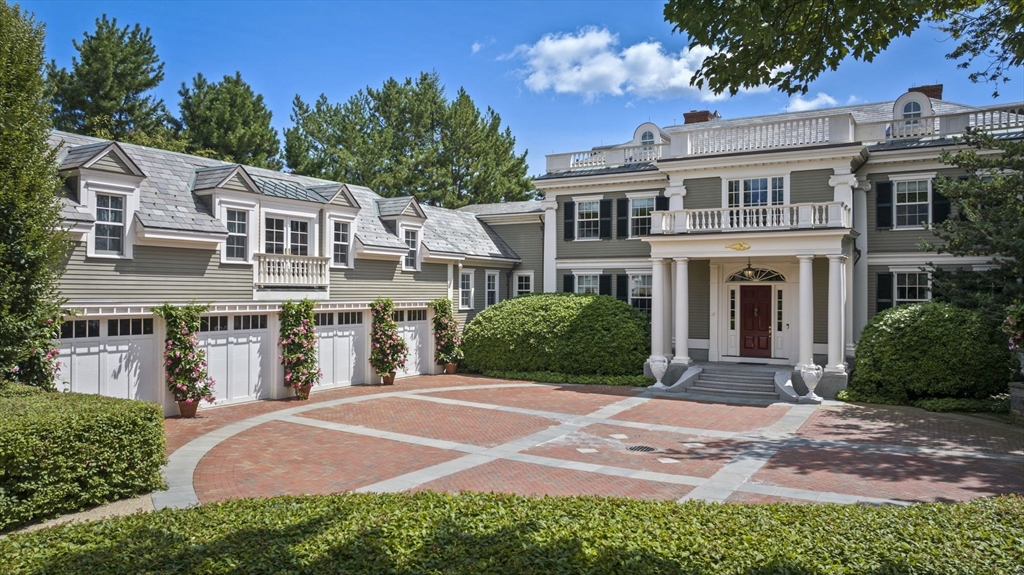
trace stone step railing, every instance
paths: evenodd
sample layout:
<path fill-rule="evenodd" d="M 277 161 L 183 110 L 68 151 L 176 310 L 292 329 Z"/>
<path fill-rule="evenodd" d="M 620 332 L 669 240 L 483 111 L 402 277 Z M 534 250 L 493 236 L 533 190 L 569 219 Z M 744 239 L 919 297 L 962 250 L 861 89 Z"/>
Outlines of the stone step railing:
<path fill-rule="evenodd" d="M 689 209 L 670 211 L 654 212 L 652 216 L 652 232 L 666 234 L 713 232 L 728 232 L 791 229 L 836 228 L 852 228 L 852 211 L 844 202 L 825 202 L 766 206 L 707 209 Z"/>
<path fill-rule="evenodd" d="M 266 287 L 329 287 L 329 257 L 300 256 L 276 254 L 256 254 L 256 273 L 255 282 L 257 286 Z"/>

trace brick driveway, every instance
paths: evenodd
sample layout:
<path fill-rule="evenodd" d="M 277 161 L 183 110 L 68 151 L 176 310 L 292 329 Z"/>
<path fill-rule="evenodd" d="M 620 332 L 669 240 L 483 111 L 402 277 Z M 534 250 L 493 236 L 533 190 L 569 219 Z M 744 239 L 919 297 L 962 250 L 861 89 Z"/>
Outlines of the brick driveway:
<path fill-rule="evenodd" d="M 239 497 L 350 491 L 500 491 L 531 495 L 592 494 L 678 500 L 692 498 L 730 502 L 811 501 L 887 503 L 922 501 L 956 501 L 1005 493 L 1024 494 L 1024 430 L 979 419 L 927 413 L 920 410 L 832 404 L 819 407 L 778 404 L 761 407 L 695 403 L 657 393 L 628 388 L 545 385 L 457 375 L 403 378 L 392 387 L 351 387 L 315 393 L 309 402 L 267 401 L 202 410 L 196 420 L 167 419 L 169 463 L 164 473 L 170 489 L 153 495 L 156 507 L 175 507 Z"/>

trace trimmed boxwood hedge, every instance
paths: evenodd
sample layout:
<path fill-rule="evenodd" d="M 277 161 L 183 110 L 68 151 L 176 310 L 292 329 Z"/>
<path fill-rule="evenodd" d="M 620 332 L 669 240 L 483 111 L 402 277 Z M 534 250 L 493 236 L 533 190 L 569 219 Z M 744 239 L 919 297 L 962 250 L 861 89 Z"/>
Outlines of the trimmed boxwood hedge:
<path fill-rule="evenodd" d="M 157 404 L 76 393 L 45 392 L 19 385 L 11 385 L 0 390 L 0 531 L 31 521 L 38 520 L 162 488 L 163 484 L 160 469 L 165 461 L 165 441 L 162 410 Z"/>
<path fill-rule="evenodd" d="M 650 349 L 650 320 L 648 315 L 619 300 L 606 296 L 555 293 L 513 298 L 483 310 L 466 326 L 463 341 L 464 358 L 462 368 L 483 373 L 510 372 L 550 372 L 573 375 L 641 375 Z"/>
<path fill-rule="evenodd" d="M 1013 362 L 1005 340 L 998 328 L 976 311 L 936 302 L 900 306 L 886 310 L 872 318 L 864 329 L 856 351 L 856 367 L 848 389 L 853 400 L 868 398 L 889 403 L 910 404 L 921 399 L 940 398 L 963 398 L 984 399 L 1006 391 L 1013 374 Z"/>
<path fill-rule="evenodd" d="M 456 496 L 426 492 L 415 494 L 353 494 L 237 500 L 182 510 L 166 510 L 91 523 L 66 525 L 0 539 L 0 563 L 9 575 L 47 572 L 55 574 L 215 573 L 506 574 L 590 573 L 597 574 L 704 573 L 727 574 L 776 573 L 823 573 L 1016 574 L 1024 562 L 1024 499 L 1013 497 L 977 500 L 961 504 L 925 504 L 905 508 L 846 505 L 759 505 L 658 502 L 596 497 L 530 498 L 498 494 L 463 494 Z"/>
<path fill-rule="evenodd" d="M 641 375 L 621 376 L 577 375 L 549 372 L 526 372 L 484 371 L 483 375 L 502 379 L 521 380 L 542 383 L 595 385 L 645 387 L 655 384 L 655 379 Z"/>

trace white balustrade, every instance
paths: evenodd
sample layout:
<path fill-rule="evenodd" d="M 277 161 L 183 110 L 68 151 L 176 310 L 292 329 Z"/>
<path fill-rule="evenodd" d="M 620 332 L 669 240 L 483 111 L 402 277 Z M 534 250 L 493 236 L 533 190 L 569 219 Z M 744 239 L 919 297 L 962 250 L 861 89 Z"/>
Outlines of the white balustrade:
<path fill-rule="evenodd" d="M 841 202 L 827 202 L 765 206 L 706 209 L 694 209 L 654 212 L 652 224 L 653 229 L 663 234 L 684 233 L 747 231 L 829 227 L 850 228 L 852 224 L 852 215 L 849 206 Z"/>
<path fill-rule="evenodd" d="M 646 146 L 638 146 L 613 148 L 547 155 L 547 173 L 567 170 L 617 166 L 635 163 L 643 163 L 655 161 L 663 157 L 663 145 L 650 145 Z"/>
<path fill-rule="evenodd" d="M 256 254 L 256 284 L 262 286 L 329 287 L 329 257 L 300 256 L 276 254 Z"/>

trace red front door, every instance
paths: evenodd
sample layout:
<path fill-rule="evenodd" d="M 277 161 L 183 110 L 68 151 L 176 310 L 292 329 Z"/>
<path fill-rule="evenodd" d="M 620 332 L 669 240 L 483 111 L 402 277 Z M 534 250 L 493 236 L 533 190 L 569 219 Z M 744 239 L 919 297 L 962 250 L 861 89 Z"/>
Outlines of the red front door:
<path fill-rule="evenodd" d="M 747 357 L 757 357 L 770 358 L 771 352 L 772 287 L 768 285 L 750 285 L 741 287 L 740 299 L 741 303 L 741 321 L 740 330 L 741 348 L 740 355 Z"/>

